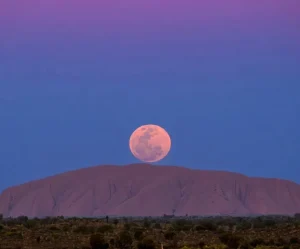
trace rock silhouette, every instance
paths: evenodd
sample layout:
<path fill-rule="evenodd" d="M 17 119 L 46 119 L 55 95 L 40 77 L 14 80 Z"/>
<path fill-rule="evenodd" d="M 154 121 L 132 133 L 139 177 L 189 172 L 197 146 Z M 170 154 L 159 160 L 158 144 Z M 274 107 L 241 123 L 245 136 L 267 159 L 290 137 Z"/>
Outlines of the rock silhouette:
<path fill-rule="evenodd" d="M 105 215 L 154 216 L 161 216 L 165 214 L 186 215 L 239 215 L 262 214 L 293 214 L 300 211 L 300 185 L 286 180 L 247 177 L 241 174 L 220 171 L 194 170 L 181 167 L 169 166 L 155 166 L 147 164 L 133 164 L 124 166 L 118 166 L 108 165 L 91 167 L 64 173 L 8 188 L 0 194 L 0 211 L 5 217 L 9 216 L 14 217 L 21 215 L 32 217 L 57 216 L 101 216 Z"/>

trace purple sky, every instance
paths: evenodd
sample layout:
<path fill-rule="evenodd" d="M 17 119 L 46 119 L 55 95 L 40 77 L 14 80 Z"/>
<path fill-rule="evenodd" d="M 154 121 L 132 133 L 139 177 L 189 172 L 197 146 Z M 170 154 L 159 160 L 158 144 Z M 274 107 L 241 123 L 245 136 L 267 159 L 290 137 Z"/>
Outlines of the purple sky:
<path fill-rule="evenodd" d="M 214 1 L 144 1 L 136 0 L 122 1 L 60 0 L 28 1 L 1 0 L 0 7 L 0 165 L 6 176 L 0 182 L 0 190 L 12 185 L 77 168 L 106 163 L 121 164 L 136 162 L 128 149 L 128 140 L 132 131 L 139 125 L 153 123 L 163 126 L 172 135 L 173 145 L 170 154 L 161 164 L 183 165 L 187 167 L 235 171 L 252 176 L 281 177 L 300 182 L 300 96 L 300 0 Z"/>

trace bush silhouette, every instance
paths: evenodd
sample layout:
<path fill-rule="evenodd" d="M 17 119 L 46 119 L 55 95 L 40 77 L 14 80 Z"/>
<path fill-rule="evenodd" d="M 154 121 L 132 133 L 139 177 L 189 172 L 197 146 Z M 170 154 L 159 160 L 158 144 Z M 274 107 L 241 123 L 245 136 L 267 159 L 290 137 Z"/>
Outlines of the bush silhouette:
<path fill-rule="evenodd" d="M 165 239 L 168 240 L 173 240 L 173 239 L 176 235 L 176 233 L 172 231 L 167 231 L 164 235 Z"/>
<path fill-rule="evenodd" d="M 131 229 L 131 224 L 127 223 L 124 224 L 124 229 L 128 231 Z"/>
<path fill-rule="evenodd" d="M 99 234 L 93 234 L 92 236 L 91 234 L 90 241 L 90 245 L 92 249 L 105 249 L 109 248 L 109 244 L 105 242 L 103 235 Z"/>
<path fill-rule="evenodd" d="M 97 228 L 97 232 L 100 233 L 111 233 L 115 230 L 114 229 L 111 225 L 105 224 L 106 225 L 102 225 Z"/>
<path fill-rule="evenodd" d="M 241 237 L 231 234 L 227 233 L 223 234 L 219 236 L 220 241 L 226 245 L 230 248 L 238 248 L 241 242 Z"/>
<path fill-rule="evenodd" d="M 109 242 L 110 245 L 115 246 L 115 241 L 112 237 Z"/>
<path fill-rule="evenodd" d="M 125 230 L 120 233 L 118 238 L 116 242 L 116 246 L 121 249 L 128 249 L 132 248 L 132 245 L 133 241 L 131 236 L 129 232 Z"/>
<path fill-rule="evenodd" d="M 276 226 L 276 222 L 274 220 L 270 219 L 267 219 L 263 221 L 264 226 L 267 227 L 272 227 Z"/>
<path fill-rule="evenodd" d="M 27 216 L 22 215 L 22 216 L 17 217 L 16 220 L 17 218 L 17 223 L 22 224 L 23 224 L 29 220 Z"/>
<path fill-rule="evenodd" d="M 24 224 L 24 228 L 25 226 L 27 229 L 31 229 L 37 226 L 38 222 L 36 220 L 32 219 L 30 220 L 26 220 L 28 221 L 24 222 L 23 226 Z"/>
<path fill-rule="evenodd" d="M 202 249 L 205 247 L 205 242 L 204 241 L 200 241 L 198 244 L 199 248 Z"/>
<path fill-rule="evenodd" d="M 75 227 L 73 231 L 74 233 L 85 234 L 90 234 L 94 233 L 95 229 L 93 226 L 80 225 L 76 227 Z"/>
<path fill-rule="evenodd" d="M 145 217 L 143 224 L 144 228 L 149 228 L 151 225 L 150 221 L 146 218 Z"/>
<path fill-rule="evenodd" d="M 143 231 L 140 229 L 139 229 L 134 232 L 134 236 L 135 240 L 139 240 L 138 241 L 143 237 Z"/>
<path fill-rule="evenodd" d="M 198 226 L 195 227 L 197 231 L 203 230 L 216 231 L 217 229 L 217 225 L 212 221 L 207 221 L 209 220 L 201 222 Z"/>
<path fill-rule="evenodd" d="M 192 225 L 191 221 L 183 219 L 178 219 L 180 220 L 177 220 L 173 223 L 173 227 L 175 231 L 188 231 L 192 229 L 193 227 L 193 223 Z"/>
<path fill-rule="evenodd" d="M 280 237 L 277 239 L 276 245 L 279 246 L 284 246 L 288 244 L 286 240 Z"/>
<path fill-rule="evenodd" d="M 161 229 L 162 228 L 160 223 L 155 223 L 154 226 L 155 229 Z"/>
<path fill-rule="evenodd" d="M 137 248 L 140 249 L 155 249 L 155 244 L 153 239 L 149 237 L 145 238 L 141 241 L 138 243 Z"/>
<path fill-rule="evenodd" d="M 253 239 L 251 242 L 250 240 L 250 244 L 253 248 L 254 247 L 261 245 L 265 245 L 266 244 L 264 240 L 261 238 L 257 238 Z"/>
<path fill-rule="evenodd" d="M 299 244 L 299 239 L 296 237 L 291 237 L 289 243 L 292 244 Z"/>

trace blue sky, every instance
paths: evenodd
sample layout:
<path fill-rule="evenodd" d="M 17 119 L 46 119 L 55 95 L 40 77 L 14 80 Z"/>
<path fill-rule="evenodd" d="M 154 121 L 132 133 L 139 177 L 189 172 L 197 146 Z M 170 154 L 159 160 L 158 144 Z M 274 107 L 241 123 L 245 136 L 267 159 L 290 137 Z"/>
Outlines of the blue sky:
<path fill-rule="evenodd" d="M 115 16 L 115 22 L 108 28 L 103 20 L 90 18 L 83 22 L 85 16 L 81 16 L 82 25 L 75 29 L 77 15 L 62 19 L 62 13 L 54 15 L 55 19 L 52 24 L 42 15 L 30 13 L 19 17 L 16 22 L 11 22 L 15 13 L 13 4 L 9 5 L 9 11 L 2 18 L 0 46 L 0 138 L 1 171 L 0 191 L 6 187 L 70 170 L 102 164 L 126 164 L 138 162 L 130 153 L 128 146 L 129 135 L 140 125 L 151 123 L 161 125 L 170 133 L 173 144 L 170 154 L 159 165 L 179 165 L 191 168 L 234 171 L 251 176 L 286 178 L 300 183 L 300 84 L 300 33 L 298 29 L 300 21 L 296 11 L 289 13 L 295 1 L 286 1 L 287 7 L 281 12 L 266 7 L 259 12 L 260 5 L 254 3 L 248 15 L 240 16 L 226 8 L 221 16 L 208 16 L 204 21 L 193 11 L 199 4 L 185 6 L 185 19 L 176 19 L 177 27 L 154 17 L 159 12 L 155 8 L 148 10 L 141 8 L 136 20 L 132 15 Z M 144 10 L 147 15 L 147 29 L 139 23 Z M 160 10 L 160 16 L 168 16 L 168 12 Z"/>

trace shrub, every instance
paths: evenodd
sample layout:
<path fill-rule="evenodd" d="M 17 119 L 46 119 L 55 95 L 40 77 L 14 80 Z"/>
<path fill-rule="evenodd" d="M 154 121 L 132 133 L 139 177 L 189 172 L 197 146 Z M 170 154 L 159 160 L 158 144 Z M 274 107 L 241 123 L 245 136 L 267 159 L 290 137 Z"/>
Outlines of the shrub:
<path fill-rule="evenodd" d="M 46 217 L 40 220 L 40 224 L 45 225 L 53 224 L 54 222 L 53 223 L 53 218 L 51 217 Z"/>
<path fill-rule="evenodd" d="M 151 223 L 150 222 L 147 218 L 145 218 L 143 224 L 144 228 L 150 228 Z"/>
<path fill-rule="evenodd" d="M 127 223 L 124 224 L 124 229 L 128 231 L 131 229 L 131 224 Z"/>
<path fill-rule="evenodd" d="M 206 230 L 206 228 L 202 225 L 197 225 L 194 227 L 195 231 L 199 231 L 197 232 L 202 231 Z"/>
<path fill-rule="evenodd" d="M 196 229 L 197 231 L 202 230 L 216 231 L 217 229 L 217 225 L 212 221 L 205 221 L 201 222 L 198 226 L 195 227 L 198 227 L 199 230 Z"/>
<path fill-rule="evenodd" d="M 165 239 L 168 240 L 173 240 L 176 235 L 176 233 L 172 231 L 167 231 L 164 235 Z"/>
<path fill-rule="evenodd" d="M 134 232 L 134 236 L 135 240 L 140 240 L 143 236 L 143 231 L 140 229 L 139 229 Z"/>
<path fill-rule="evenodd" d="M 28 221 L 28 217 L 26 216 L 22 216 L 24 215 L 17 217 L 17 221 L 20 225 L 20 223 L 24 223 Z"/>
<path fill-rule="evenodd" d="M 270 246 L 274 246 L 275 244 L 275 243 L 274 239 L 269 239 L 271 240 L 268 240 L 266 244 Z"/>
<path fill-rule="evenodd" d="M 253 247 L 255 247 L 259 245 L 265 245 L 266 244 L 264 240 L 261 238 L 257 238 L 253 239 L 251 242 L 250 240 L 250 245 Z"/>
<path fill-rule="evenodd" d="M 125 230 L 120 233 L 118 238 L 116 242 L 117 247 L 121 249 L 130 249 L 132 246 L 133 241 L 129 232 Z"/>
<path fill-rule="evenodd" d="M 253 248 L 248 242 L 244 241 L 245 242 L 242 242 L 239 248 L 240 249 L 252 249 Z"/>
<path fill-rule="evenodd" d="M 60 231 L 60 229 L 55 225 L 51 225 L 49 228 L 50 231 Z"/>
<path fill-rule="evenodd" d="M 241 223 L 237 224 L 237 230 L 247 230 L 251 228 L 252 224 L 250 222 L 246 221 L 242 221 Z"/>
<path fill-rule="evenodd" d="M 38 223 L 36 220 L 32 219 L 31 220 L 27 220 L 24 224 L 24 226 L 28 229 L 32 229 L 36 227 Z"/>
<path fill-rule="evenodd" d="M 4 235 L 6 237 L 10 237 L 14 239 L 23 239 L 23 236 L 21 232 L 19 232 L 11 230 L 11 231 L 6 232 Z"/>
<path fill-rule="evenodd" d="M 154 226 L 155 229 L 161 229 L 162 228 L 160 223 L 155 223 Z"/>
<path fill-rule="evenodd" d="M 188 231 L 192 229 L 193 228 L 193 224 L 189 220 L 179 219 L 180 220 L 176 220 L 173 224 L 174 230 L 179 231 Z"/>
<path fill-rule="evenodd" d="M 226 245 L 230 248 L 238 248 L 239 244 L 240 246 L 241 241 L 241 237 L 231 234 L 227 233 L 224 234 L 219 236 L 220 241 Z"/>
<path fill-rule="evenodd" d="M 109 244 L 110 242 L 110 245 L 114 246 L 115 244 L 115 240 L 112 238 L 111 237 Z"/>
<path fill-rule="evenodd" d="M 289 243 L 292 244 L 298 244 L 299 243 L 299 239 L 296 237 L 291 237 Z"/>
<path fill-rule="evenodd" d="M 198 244 L 199 248 L 202 249 L 203 249 L 205 245 L 204 241 L 200 241 Z"/>
<path fill-rule="evenodd" d="M 138 243 L 137 248 L 140 249 L 155 249 L 155 244 L 153 239 L 149 237 L 145 238 L 141 241 Z"/>
<path fill-rule="evenodd" d="M 217 225 L 215 223 L 211 222 L 204 222 L 200 224 L 199 224 L 194 227 L 195 230 L 199 232 L 200 231 L 208 230 L 211 231 L 216 231 L 217 229 Z"/>
<path fill-rule="evenodd" d="M 280 239 L 279 237 L 276 243 L 277 246 L 283 246 L 287 245 L 287 241 L 284 239 L 280 237 Z"/>
<path fill-rule="evenodd" d="M 191 248 L 185 245 L 186 246 L 184 246 L 180 249 L 191 249 Z"/>
<path fill-rule="evenodd" d="M 76 227 L 73 231 L 75 233 L 86 234 L 90 234 L 94 232 L 95 230 L 96 229 L 92 226 L 90 226 L 80 225 Z"/>
<path fill-rule="evenodd" d="M 92 236 L 91 234 L 90 241 L 90 245 L 92 249 L 105 249 L 109 248 L 109 244 L 104 240 L 103 235 L 99 234 L 93 234 Z"/>
<path fill-rule="evenodd" d="M 100 233 L 112 233 L 114 230 L 112 226 L 107 224 L 103 225 L 102 225 L 97 228 L 97 232 Z"/>
<path fill-rule="evenodd" d="M 222 244 L 215 244 L 213 245 L 207 245 L 203 248 L 208 249 L 229 249 L 226 245 Z M 235 247 L 234 249 L 236 249 Z"/>
<path fill-rule="evenodd" d="M 276 226 L 276 222 L 274 220 L 270 219 L 266 219 L 266 221 L 265 219 L 263 223 L 265 227 L 272 227 Z"/>

